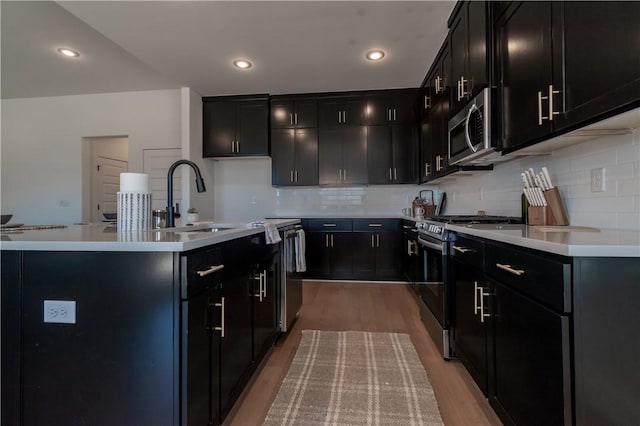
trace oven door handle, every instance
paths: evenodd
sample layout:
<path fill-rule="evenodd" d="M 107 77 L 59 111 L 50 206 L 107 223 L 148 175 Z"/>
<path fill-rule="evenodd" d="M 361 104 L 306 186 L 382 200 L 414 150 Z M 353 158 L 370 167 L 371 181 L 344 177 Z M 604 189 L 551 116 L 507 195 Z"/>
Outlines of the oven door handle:
<path fill-rule="evenodd" d="M 421 245 L 433 249 L 437 251 L 442 252 L 442 245 L 440 244 L 436 244 L 418 237 L 418 240 Z"/>
<path fill-rule="evenodd" d="M 465 122 L 465 140 L 469 148 L 473 153 L 477 153 L 477 148 L 474 147 L 471 142 L 469 132 L 469 123 L 471 116 L 472 113 L 479 109 L 475 103 L 475 101 L 469 108 Z"/>

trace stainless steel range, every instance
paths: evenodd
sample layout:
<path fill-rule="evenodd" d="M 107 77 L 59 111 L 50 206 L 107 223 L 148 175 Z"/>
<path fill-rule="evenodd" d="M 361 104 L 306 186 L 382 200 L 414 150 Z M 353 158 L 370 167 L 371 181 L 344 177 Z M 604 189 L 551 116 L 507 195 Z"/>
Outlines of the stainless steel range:
<path fill-rule="evenodd" d="M 445 359 L 451 358 L 450 332 L 452 324 L 453 314 L 453 287 L 449 285 L 448 252 L 449 241 L 446 223 L 466 224 L 477 223 L 521 223 L 521 218 L 498 216 L 475 215 L 477 216 L 439 216 L 415 223 L 418 230 L 418 254 L 421 260 L 422 268 L 421 274 L 414 284 L 414 288 L 422 302 L 420 306 L 421 318 L 427 330 L 441 350 Z"/>

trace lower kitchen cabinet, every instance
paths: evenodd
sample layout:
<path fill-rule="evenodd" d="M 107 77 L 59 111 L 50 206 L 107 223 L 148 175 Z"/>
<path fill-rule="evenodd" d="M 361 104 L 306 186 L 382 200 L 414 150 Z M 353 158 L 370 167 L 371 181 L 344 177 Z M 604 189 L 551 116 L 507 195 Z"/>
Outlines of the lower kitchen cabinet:
<path fill-rule="evenodd" d="M 481 241 L 460 236 L 455 234 L 450 243 L 450 254 L 452 261 L 452 281 L 454 288 L 454 325 L 453 346 L 454 356 L 462 362 L 482 392 L 487 396 L 488 390 L 488 358 L 487 326 L 489 319 L 489 285 L 484 275 L 484 246 Z"/>
<path fill-rule="evenodd" d="M 280 269 L 281 261 L 279 252 L 267 254 L 267 257 L 258 264 L 252 277 L 253 289 L 253 358 L 255 362 L 259 361 L 273 344 L 277 336 L 279 328 L 277 305 L 280 276 Z"/>
<path fill-rule="evenodd" d="M 405 280 L 414 285 L 418 281 L 421 274 L 421 260 L 418 254 L 417 229 L 415 226 L 415 222 L 410 220 L 403 220 L 401 225 L 402 229 L 401 251 L 402 253 L 402 274 Z"/>
<path fill-rule="evenodd" d="M 402 272 L 400 220 L 396 219 L 339 219 L 335 220 L 327 219 L 308 219 L 303 222 L 306 230 L 307 256 L 307 268 L 305 278 L 330 279 L 377 280 L 402 280 Z"/>

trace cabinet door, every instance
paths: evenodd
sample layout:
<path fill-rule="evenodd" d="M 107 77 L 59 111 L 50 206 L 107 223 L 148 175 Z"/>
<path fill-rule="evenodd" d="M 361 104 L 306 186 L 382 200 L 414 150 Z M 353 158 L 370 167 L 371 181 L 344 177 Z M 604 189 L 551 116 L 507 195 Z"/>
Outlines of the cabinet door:
<path fill-rule="evenodd" d="M 510 149 L 540 138 L 551 132 L 551 122 L 545 119 L 539 125 L 539 117 L 548 115 L 548 103 L 544 100 L 540 101 L 537 95 L 548 96 L 548 89 L 551 82 L 551 64 L 552 53 L 551 37 L 551 2 L 541 1 L 530 2 L 524 1 L 510 4 L 497 24 L 497 70 L 499 74 L 499 102 L 502 143 L 504 147 Z"/>
<path fill-rule="evenodd" d="M 453 260 L 453 268 L 455 299 L 455 322 L 454 347 L 455 355 L 464 365 L 482 392 L 487 395 L 488 378 L 487 371 L 487 318 L 481 319 L 482 313 L 480 309 L 480 291 L 488 293 L 488 285 L 484 279 L 482 272 L 465 263 Z M 488 311 L 488 298 L 485 297 L 482 301 Z"/>
<path fill-rule="evenodd" d="M 390 108 L 390 101 L 389 96 L 379 94 L 377 95 L 371 95 L 367 97 L 367 123 L 370 125 L 385 125 L 390 123 L 392 118 Z"/>
<path fill-rule="evenodd" d="M 211 396 L 210 380 L 213 366 L 218 369 L 220 365 L 211 363 L 211 346 L 212 342 L 211 323 L 211 310 L 210 305 L 214 303 L 213 296 L 210 291 L 205 291 L 188 301 L 182 301 L 182 320 L 185 327 L 181 332 L 186 356 L 182 358 L 182 368 L 186 373 L 186 382 L 183 382 L 182 398 L 183 406 L 183 419 L 186 425 L 200 425 L 211 424 L 212 404 L 215 399 L 216 409 L 220 400 L 217 392 Z"/>
<path fill-rule="evenodd" d="M 392 96 L 391 107 L 391 124 L 402 124 L 411 125 L 415 124 L 418 115 L 416 102 L 418 95 L 418 90 L 413 90 L 408 92 L 399 93 Z"/>
<path fill-rule="evenodd" d="M 293 185 L 295 164 L 294 157 L 295 130 L 283 128 L 274 128 L 272 131 L 271 146 L 272 144 L 272 185 L 277 186 L 282 186 Z"/>
<path fill-rule="evenodd" d="M 254 352 L 253 358 L 255 363 L 259 363 L 262 358 L 269 348 L 273 345 L 278 329 L 276 305 L 277 296 L 276 292 L 278 287 L 277 284 L 280 276 L 279 267 L 280 263 L 278 254 L 260 263 L 253 278 L 253 294 L 254 328 L 253 330 L 254 342 L 253 346 Z"/>
<path fill-rule="evenodd" d="M 433 134 L 433 126 L 430 121 L 430 117 L 428 116 L 425 122 L 421 123 L 420 130 L 420 176 L 419 180 L 421 184 L 432 178 L 433 172 L 433 157 L 434 157 L 432 144 Z"/>
<path fill-rule="evenodd" d="M 353 279 L 371 280 L 376 278 L 376 233 L 368 232 L 357 232 L 352 234 L 353 236 L 353 246 L 352 250 L 353 254 Z"/>
<path fill-rule="evenodd" d="M 466 5 L 465 3 L 460 9 L 458 14 L 451 26 L 449 32 L 449 38 L 451 53 L 451 69 L 452 105 L 451 109 L 453 114 L 460 110 L 467 102 L 469 98 L 462 93 L 463 88 L 460 83 L 464 80 L 469 80 L 468 69 L 468 27 Z"/>
<path fill-rule="evenodd" d="M 320 128 L 341 125 L 343 124 L 343 99 L 323 99 L 318 102 L 318 123 Z"/>
<path fill-rule="evenodd" d="M 21 253 L 16 251 L 2 251 L 0 257 L 1 264 L 0 269 L 1 278 L 0 295 L 0 311 L 2 328 L 1 337 L 1 369 L 0 374 L 2 381 L 0 424 L 5 425 L 14 425 L 23 424 L 20 415 L 21 393 L 20 389 L 21 361 L 20 328 L 16 325 L 20 324 L 21 308 L 21 296 L 22 292 L 20 275 Z"/>
<path fill-rule="evenodd" d="M 400 246 L 401 240 L 399 232 L 379 232 L 375 234 L 375 244 L 376 250 L 375 263 L 376 267 L 375 272 L 375 278 L 381 280 L 393 280 L 400 279 L 401 275 L 401 248 Z"/>
<path fill-rule="evenodd" d="M 342 159 L 342 133 L 340 128 L 324 128 L 320 127 L 319 132 L 318 162 L 319 170 L 319 185 L 334 185 L 342 183 L 343 164 Z"/>
<path fill-rule="evenodd" d="M 318 185 L 319 180 L 318 169 L 318 130 L 314 128 L 295 129 L 295 162 L 294 175 L 295 185 L 305 186 Z"/>
<path fill-rule="evenodd" d="M 294 128 L 295 109 L 293 100 L 271 100 L 271 114 L 270 123 L 272 128 Z"/>
<path fill-rule="evenodd" d="M 470 93 L 471 98 L 478 95 L 482 90 L 489 85 L 488 64 L 491 59 L 487 49 L 488 41 L 487 9 L 488 5 L 486 1 L 468 1 L 466 5 L 467 14 L 468 38 L 468 52 L 467 56 L 469 81 L 467 89 Z"/>
<path fill-rule="evenodd" d="M 297 99 L 295 102 L 295 110 L 294 123 L 297 128 L 301 128 L 318 127 L 318 103 L 316 99 Z"/>
<path fill-rule="evenodd" d="M 307 270 L 304 277 L 311 278 L 329 278 L 331 273 L 330 266 L 329 239 L 330 234 L 323 232 L 306 232 L 306 260 Z"/>
<path fill-rule="evenodd" d="M 236 139 L 236 111 L 234 103 L 226 101 L 208 101 L 203 103 L 203 157 L 212 157 L 235 156 L 233 145 Z"/>
<path fill-rule="evenodd" d="M 237 265 L 233 273 L 226 277 L 222 285 L 222 294 L 224 298 L 224 336 L 220 340 L 220 358 L 221 372 L 220 389 L 222 418 L 226 417 L 248 378 L 247 374 L 251 366 L 253 357 L 252 348 L 252 304 L 253 294 L 251 290 L 249 280 L 251 272 L 248 268 Z M 220 309 L 216 309 L 214 318 L 219 318 L 222 313 Z"/>
<path fill-rule="evenodd" d="M 392 143 L 389 125 L 382 125 L 380 126 L 368 126 L 367 131 L 367 157 L 368 179 L 369 184 L 388 184 L 393 183 L 394 179 L 393 170 Z"/>
<path fill-rule="evenodd" d="M 354 125 L 358 126 L 367 124 L 366 117 L 366 97 L 358 97 L 356 98 L 347 98 L 344 103 L 345 119 L 345 123 L 349 125 Z"/>
<path fill-rule="evenodd" d="M 490 401 L 499 415 L 518 425 L 563 425 L 570 421 L 571 405 L 569 319 L 553 312 L 498 282 L 494 282 L 495 307 L 492 313 L 494 348 L 494 381 L 490 386 Z"/>
<path fill-rule="evenodd" d="M 331 248 L 330 252 L 331 278 L 338 279 L 348 279 L 352 277 L 353 273 L 353 233 L 330 233 L 330 244 Z"/>
<path fill-rule="evenodd" d="M 237 107 L 237 139 L 239 152 L 235 155 L 246 156 L 256 156 L 260 155 L 264 156 L 268 155 L 268 105 L 266 100 L 261 101 L 239 101 Z"/>
<path fill-rule="evenodd" d="M 418 156 L 416 128 L 414 126 L 398 125 L 392 125 L 391 129 L 393 168 L 393 173 L 394 183 L 417 183 L 417 171 L 416 160 Z"/>
<path fill-rule="evenodd" d="M 343 178 L 343 182 L 350 184 L 367 184 L 367 126 L 347 126 L 342 129 Z"/>
<path fill-rule="evenodd" d="M 563 73 L 565 80 L 564 89 L 565 113 L 554 118 L 555 129 L 565 128 L 593 118 L 640 99 L 640 1 L 595 1 L 593 2 L 563 2 L 557 5 L 561 12 L 563 27 L 558 31 L 554 26 L 554 71 L 555 81 L 560 81 Z M 559 46 L 565 47 L 562 51 Z"/>

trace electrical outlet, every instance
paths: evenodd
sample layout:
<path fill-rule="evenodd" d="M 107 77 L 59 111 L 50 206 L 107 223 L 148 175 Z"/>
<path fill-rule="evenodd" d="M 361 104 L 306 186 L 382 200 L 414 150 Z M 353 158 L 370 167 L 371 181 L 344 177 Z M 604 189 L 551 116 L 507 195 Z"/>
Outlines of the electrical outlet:
<path fill-rule="evenodd" d="M 70 200 L 60 200 L 59 203 L 60 207 L 70 207 Z"/>
<path fill-rule="evenodd" d="M 591 170 L 591 192 L 605 192 L 605 168 L 596 168 Z"/>
<path fill-rule="evenodd" d="M 44 317 L 43 322 L 48 323 L 59 323 L 76 324 L 76 301 L 44 300 Z"/>

